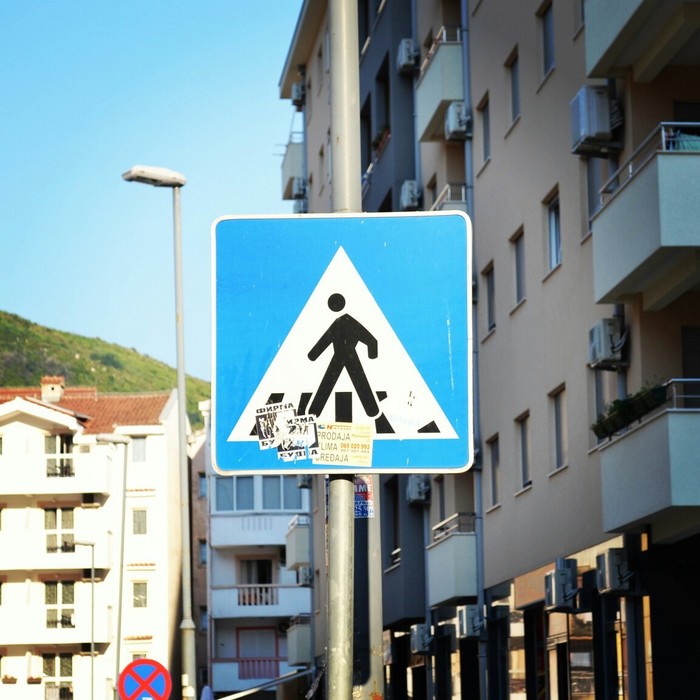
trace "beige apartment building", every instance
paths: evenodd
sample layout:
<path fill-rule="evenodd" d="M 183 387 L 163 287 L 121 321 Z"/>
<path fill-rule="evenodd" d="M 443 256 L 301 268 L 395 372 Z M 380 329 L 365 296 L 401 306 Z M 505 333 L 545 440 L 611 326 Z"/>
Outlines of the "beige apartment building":
<path fill-rule="evenodd" d="M 695 614 L 681 607 L 694 593 L 693 566 L 700 544 L 700 484 L 697 466 L 700 387 L 699 205 L 700 147 L 700 3 L 677 0 L 383 0 L 358 3 L 363 208 L 369 211 L 461 208 L 474 224 L 476 467 L 467 474 L 422 479 L 404 476 L 382 478 L 385 676 L 387 697 L 486 698 L 690 698 L 696 693 L 692 668 L 700 650 Z M 331 150 L 326 137 L 330 123 L 327 3 L 309 0 L 303 6 L 280 83 L 280 94 L 303 112 L 304 132 L 283 163 L 283 192 L 303 211 L 332 211 Z M 323 625 L 316 627 L 316 658 L 323 658 Z M 316 619 L 323 618 L 322 592 L 314 591 Z M 323 490 L 313 497 L 323 515 Z"/>

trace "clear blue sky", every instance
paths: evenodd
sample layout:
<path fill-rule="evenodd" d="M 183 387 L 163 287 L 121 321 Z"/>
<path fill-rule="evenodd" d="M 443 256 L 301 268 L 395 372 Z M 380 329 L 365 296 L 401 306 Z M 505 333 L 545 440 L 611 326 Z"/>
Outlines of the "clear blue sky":
<path fill-rule="evenodd" d="M 223 215 L 291 213 L 291 203 L 281 200 L 281 158 L 292 127 L 299 128 L 290 101 L 279 99 L 278 83 L 303 0 L 5 0 L 0 3 L 0 258 L 0 308 L 45 326 L 119 344 L 175 365 L 172 191 L 122 181 L 121 174 L 135 164 L 159 165 L 182 172 L 189 181 L 182 191 L 186 373 L 211 379 L 211 285 L 210 224 Z"/>

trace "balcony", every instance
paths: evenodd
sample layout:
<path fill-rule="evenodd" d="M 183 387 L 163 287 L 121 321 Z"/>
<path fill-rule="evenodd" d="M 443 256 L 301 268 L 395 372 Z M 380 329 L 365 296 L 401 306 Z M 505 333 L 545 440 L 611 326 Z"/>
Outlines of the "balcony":
<path fill-rule="evenodd" d="M 697 466 L 697 456 L 700 452 L 700 380 L 679 379 L 669 382 L 670 400 L 655 414 L 600 447 L 603 517 L 604 530 L 610 532 L 637 531 L 647 525 L 651 525 L 655 541 L 678 536 L 700 526 L 700 472 Z"/>
<path fill-rule="evenodd" d="M 431 211 L 460 211 L 467 213 L 466 183 L 447 183 L 438 195 L 434 203 L 430 208 Z"/>
<path fill-rule="evenodd" d="M 641 293 L 644 310 L 660 310 L 700 282 L 700 231 L 696 224 L 700 217 L 700 123 L 660 123 L 602 188 L 602 206 L 592 221 L 595 299 L 597 303 L 624 303 Z"/>
<path fill-rule="evenodd" d="M 211 547 L 259 546 L 270 545 L 285 545 L 291 513 L 273 512 L 255 513 L 244 515 L 232 511 L 227 513 L 214 513 L 211 518 Z"/>
<path fill-rule="evenodd" d="M 307 614 L 293 618 L 287 633 L 287 641 L 288 665 L 293 666 L 310 665 L 312 661 L 311 636 L 311 627 L 310 618 Z"/>
<path fill-rule="evenodd" d="M 303 613 L 308 615 L 311 605 L 310 588 L 296 585 L 290 586 L 271 584 L 243 584 L 236 586 L 213 588 L 211 594 L 211 618 L 220 618 L 284 617 L 291 618 Z"/>
<path fill-rule="evenodd" d="M 87 519 L 88 523 L 78 523 L 75 530 L 70 533 L 65 533 L 50 541 L 45 531 L 9 531 L 0 530 L 0 549 L 3 553 L 2 571 L 84 571 L 91 569 L 91 548 L 72 544 L 73 541 L 95 542 L 95 570 L 109 570 L 113 564 L 113 536 L 102 529 L 90 528 L 91 519 Z"/>
<path fill-rule="evenodd" d="M 304 167 L 304 151 L 303 134 L 294 132 L 291 136 L 286 148 L 282 163 L 282 185 L 283 199 L 288 200 L 299 198 L 299 182 L 303 180 L 305 176 Z"/>
<path fill-rule="evenodd" d="M 75 604 L 69 607 L 64 605 L 63 610 L 49 620 L 48 608 L 41 604 L 7 605 L 0 606 L 0 647 L 12 645 L 27 646 L 41 646 L 90 644 L 92 631 L 91 606 L 91 585 L 88 579 L 84 584 L 76 583 L 76 597 Z M 96 587 L 94 630 L 94 642 L 98 644 L 111 642 L 112 613 L 101 593 L 101 584 L 97 582 Z"/>
<path fill-rule="evenodd" d="M 291 520 L 286 537 L 286 567 L 291 570 L 296 570 L 302 567 L 308 567 L 310 564 L 310 539 L 309 535 L 310 521 L 310 517 L 298 515 Z"/>
<path fill-rule="evenodd" d="M 627 67 L 632 67 L 634 82 L 651 82 L 667 65 L 700 65 L 698 29 L 700 25 L 700 4 L 680 0 L 615 0 L 614 4 L 607 0 L 587 0 L 585 12 L 586 72 L 591 77 L 619 77 Z"/>
<path fill-rule="evenodd" d="M 466 597 L 477 596 L 476 555 L 475 515 L 471 513 L 457 513 L 432 528 L 433 540 L 427 549 L 428 585 L 428 600 L 431 608 L 458 602 Z"/>
<path fill-rule="evenodd" d="M 420 74 L 416 87 L 416 131 L 421 142 L 440 140 L 444 140 L 444 122 L 446 111 L 451 102 L 464 100 L 464 91 L 462 47 L 459 29 L 443 27 L 438 33 L 420 69 Z"/>
<path fill-rule="evenodd" d="M 42 495 L 46 494 L 59 495 L 88 493 L 109 494 L 112 489 L 110 476 L 112 463 L 107 456 L 89 453 L 70 453 L 66 454 L 49 454 L 33 456 L 0 456 L 0 492 L 4 495 Z"/>
<path fill-rule="evenodd" d="M 225 692 L 241 692 L 264 684 L 277 679 L 284 675 L 296 673 L 297 669 L 291 667 L 284 658 L 270 657 L 258 658 L 212 659 L 212 673 L 211 686 L 213 691 L 218 693 Z"/>

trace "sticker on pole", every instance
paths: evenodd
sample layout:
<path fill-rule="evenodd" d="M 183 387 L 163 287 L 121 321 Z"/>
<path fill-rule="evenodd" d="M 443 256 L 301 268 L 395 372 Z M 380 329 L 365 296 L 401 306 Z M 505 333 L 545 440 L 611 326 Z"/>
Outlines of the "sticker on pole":
<path fill-rule="evenodd" d="M 118 689 L 121 700 L 169 700 L 172 688 L 172 682 L 168 670 L 160 663 L 150 659 L 142 658 L 133 661 L 125 667 L 119 677 L 118 684 Z"/>

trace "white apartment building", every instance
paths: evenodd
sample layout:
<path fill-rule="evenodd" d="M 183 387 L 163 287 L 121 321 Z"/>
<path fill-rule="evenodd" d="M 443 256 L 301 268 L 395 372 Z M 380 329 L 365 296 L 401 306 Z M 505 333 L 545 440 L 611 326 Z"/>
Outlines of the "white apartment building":
<path fill-rule="evenodd" d="M 212 690 L 219 696 L 261 687 L 257 697 L 293 698 L 306 679 L 287 678 L 280 684 L 281 677 L 290 674 L 305 674 L 305 668 L 312 662 L 310 642 L 311 581 L 309 574 L 309 490 L 300 487 L 296 476 L 266 475 L 223 476 L 211 473 L 210 488 L 208 583 L 209 678 Z"/>
<path fill-rule="evenodd" d="M 176 393 L 100 394 L 94 388 L 64 387 L 64 377 L 43 377 L 40 387 L 0 388 L 0 696 L 4 700 L 113 700 L 119 672 L 134 659 L 144 657 L 161 662 L 178 680 L 178 634 L 180 603 L 180 539 Z"/>

